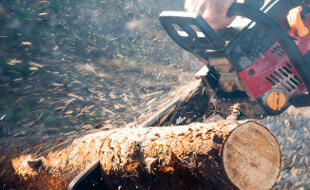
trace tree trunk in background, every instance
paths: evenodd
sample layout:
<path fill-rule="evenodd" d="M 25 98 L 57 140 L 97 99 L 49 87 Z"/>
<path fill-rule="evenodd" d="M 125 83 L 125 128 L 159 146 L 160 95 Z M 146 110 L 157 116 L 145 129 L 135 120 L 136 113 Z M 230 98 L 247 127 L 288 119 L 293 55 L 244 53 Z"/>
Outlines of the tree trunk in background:
<path fill-rule="evenodd" d="M 44 140 L 24 139 L 1 142 L 0 167 L 0 183 L 4 188 L 13 187 L 20 189 L 66 189 L 71 180 L 89 164 L 100 158 L 100 166 L 103 172 L 102 180 L 109 189 L 238 189 L 270 189 L 275 182 L 279 173 L 281 156 L 278 144 L 274 137 L 264 126 L 252 121 L 240 122 L 241 123 L 224 121 L 218 123 L 208 124 L 197 123 L 185 126 L 172 127 L 130 128 L 119 129 L 91 134 L 72 140 L 63 138 Z"/>

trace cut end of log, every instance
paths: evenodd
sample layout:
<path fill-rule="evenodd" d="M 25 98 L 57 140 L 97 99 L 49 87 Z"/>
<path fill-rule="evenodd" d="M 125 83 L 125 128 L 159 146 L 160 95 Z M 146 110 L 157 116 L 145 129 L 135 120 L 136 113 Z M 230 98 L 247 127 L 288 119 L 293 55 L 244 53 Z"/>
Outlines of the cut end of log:
<path fill-rule="evenodd" d="M 280 172 L 281 158 L 281 154 L 279 146 L 276 140 L 269 130 L 263 126 L 255 122 L 247 122 L 234 129 L 227 138 L 222 151 L 223 166 L 227 176 L 232 183 L 239 189 L 270 189 L 274 184 Z"/>

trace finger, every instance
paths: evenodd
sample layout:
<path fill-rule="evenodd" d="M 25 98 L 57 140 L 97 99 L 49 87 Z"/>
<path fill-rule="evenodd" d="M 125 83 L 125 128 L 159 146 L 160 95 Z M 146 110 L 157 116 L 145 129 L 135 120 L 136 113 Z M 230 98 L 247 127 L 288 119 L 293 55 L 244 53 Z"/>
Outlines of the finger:
<path fill-rule="evenodd" d="M 198 11 L 196 11 L 206 19 L 207 18 L 208 8 L 208 2 L 206 1 L 204 1 L 200 6 Z M 205 16 L 206 17 L 203 16 L 204 14 Z"/>
<path fill-rule="evenodd" d="M 195 13 L 200 14 L 202 15 L 207 7 L 206 6 L 207 2 L 208 4 L 208 0 L 200 0 L 195 2 L 197 2 L 197 3 L 194 10 Z"/>
<path fill-rule="evenodd" d="M 184 6 L 185 11 L 191 12 L 190 11 L 189 9 L 190 7 L 191 0 L 186 0 Z"/>

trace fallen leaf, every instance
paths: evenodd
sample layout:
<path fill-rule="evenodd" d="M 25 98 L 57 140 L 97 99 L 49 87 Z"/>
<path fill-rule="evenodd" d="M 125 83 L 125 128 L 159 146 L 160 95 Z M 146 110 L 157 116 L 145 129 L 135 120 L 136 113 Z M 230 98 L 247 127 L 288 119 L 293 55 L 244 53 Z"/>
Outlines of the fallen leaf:
<path fill-rule="evenodd" d="M 14 66 L 16 64 L 21 63 L 23 62 L 15 59 L 11 59 L 13 60 L 10 60 L 7 64 L 11 66 Z"/>
<path fill-rule="evenodd" d="M 118 52 L 117 57 L 122 58 L 123 58 L 125 57 L 121 54 L 119 53 Z"/>
<path fill-rule="evenodd" d="M 47 1 L 40 1 L 38 2 L 39 4 L 48 3 L 49 4 L 51 2 Z"/>
<path fill-rule="evenodd" d="M 147 105 L 150 105 L 151 104 L 157 100 L 157 98 L 155 98 L 151 99 L 151 100 L 147 102 Z"/>
<path fill-rule="evenodd" d="M 58 45 L 57 45 L 52 49 L 55 51 L 60 48 L 59 47 Z"/>
<path fill-rule="evenodd" d="M 91 71 L 92 72 L 96 74 L 97 74 L 93 67 L 91 65 L 87 64 L 85 64 L 85 70 Z"/>
<path fill-rule="evenodd" d="M 64 85 L 65 84 L 53 83 L 53 86 L 59 87 L 63 87 Z"/>
<path fill-rule="evenodd" d="M 49 14 L 47 13 L 41 13 L 37 15 L 41 16 L 45 16 Z"/>
<path fill-rule="evenodd" d="M 85 106 L 77 116 L 77 117 L 81 115 L 82 115 L 82 113 L 86 110 L 88 106 Z"/>
<path fill-rule="evenodd" d="M 44 66 L 40 64 L 36 63 L 32 61 L 29 62 L 29 63 L 31 66 L 43 68 Z"/>
<path fill-rule="evenodd" d="M 83 98 L 77 95 L 70 93 L 69 92 L 68 96 L 76 98 L 81 100 L 85 100 Z"/>
<path fill-rule="evenodd" d="M 85 111 L 92 109 L 92 108 L 96 106 L 94 105 L 90 105 L 90 107 L 89 105 Z"/>
<path fill-rule="evenodd" d="M 37 102 L 40 103 L 45 101 L 45 98 L 39 98 L 41 99 Z"/>
<path fill-rule="evenodd" d="M 117 104 L 113 106 L 115 107 L 114 108 L 117 110 L 118 109 L 125 108 L 127 106 L 122 104 Z"/>
<path fill-rule="evenodd" d="M 139 96 L 141 99 L 150 97 L 151 96 L 156 95 L 164 92 L 163 91 L 163 90 L 159 91 L 153 93 L 147 94 L 143 94 Z"/>
<path fill-rule="evenodd" d="M 26 45 L 29 46 L 33 44 L 30 42 L 22 42 L 22 45 Z"/>
<path fill-rule="evenodd" d="M 109 95 L 111 99 L 117 99 L 117 97 L 112 93 L 114 92 L 110 92 Z"/>
<path fill-rule="evenodd" d="M 89 129 L 93 128 L 92 125 L 83 125 L 82 128 L 85 129 Z"/>
<path fill-rule="evenodd" d="M 23 78 L 18 78 L 16 79 L 12 80 L 15 82 L 23 80 Z"/>
<path fill-rule="evenodd" d="M 73 111 L 69 110 L 70 111 L 67 111 L 64 113 L 68 115 L 73 113 Z"/>
<path fill-rule="evenodd" d="M 102 107 L 103 111 L 110 113 L 113 115 L 116 115 L 114 112 L 108 109 L 103 106 Z"/>
<path fill-rule="evenodd" d="M 36 71 L 40 69 L 37 67 L 29 67 L 29 70 L 34 71 Z"/>
<path fill-rule="evenodd" d="M 37 119 L 36 118 L 37 121 L 41 119 L 40 118 L 43 116 L 43 112 L 41 112 L 41 113 Z"/>
<path fill-rule="evenodd" d="M 62 108 L 61 112 L 63 112 L 67 107 L 70 103 L 76 100 L 76 98 L 71 99 L 69 100 L 64 102 L 65 104 L 66 105 Z"/>

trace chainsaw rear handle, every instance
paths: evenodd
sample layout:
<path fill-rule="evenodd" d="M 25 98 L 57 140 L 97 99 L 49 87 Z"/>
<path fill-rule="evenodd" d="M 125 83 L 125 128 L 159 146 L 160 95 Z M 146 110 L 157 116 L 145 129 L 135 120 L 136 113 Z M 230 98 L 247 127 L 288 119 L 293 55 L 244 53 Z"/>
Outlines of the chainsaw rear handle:
<path fill-rule="evenodd" d="M 216 55 L 216 53 L 223 54 L 226 42 L 218 36 L 218 35 L 202 17 L 193 13 L 164 11 L 159 17 L 161 23 L 163 27 L 172 39 L 183 48 L 196 56 L 204 62 L 207 62 L 208 57 Z M 310 89 L 310 66 L 307 62 L 297 46 L 290 36 L 282 29 L 280 25 L 262 12 L 261 11 L 240 3 L 233 3 L 228 11 L 227 16 L 240 16 L 245 17 L 255 22 L 265 29 L 282 47 L 286 52 L 290 60 L 301 77 L 307 88 Z M 182 32 L 178 31 L 178 28 L 184 31 Z"/>

